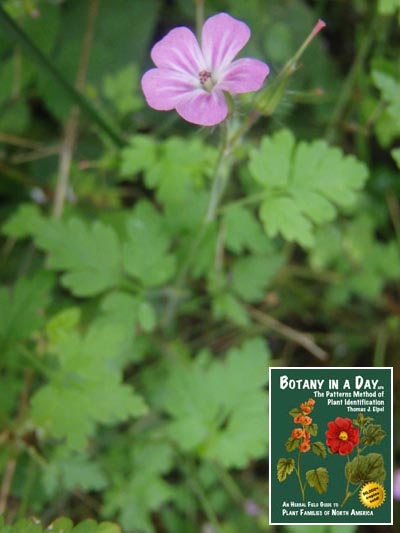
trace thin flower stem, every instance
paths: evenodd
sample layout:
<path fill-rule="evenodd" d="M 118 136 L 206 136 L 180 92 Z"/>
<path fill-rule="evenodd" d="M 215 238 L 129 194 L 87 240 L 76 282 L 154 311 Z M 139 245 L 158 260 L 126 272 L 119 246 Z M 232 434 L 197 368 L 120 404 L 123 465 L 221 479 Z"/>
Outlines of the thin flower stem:
<path fill-rule="evenodd" d="M 0 516 L 4 513 L 7 507 L 7 503 L 11 488 L 12 483 L 14 476 L 16 465 L 16 458 L 10 458 L 6 464 L 4 471 L 4 475 L 0 489 Z"/>
<path fill-rule="evenodd" d="M 348 480 L 346 488 L 346 493 L 344 498 L 340 506 L 343 507 L 348 500 L 358 491 L 361 484 L 361 483 L 358 484 L 356 488 L 352 491 L 349 491 L 349 487 L 350 481 Z"/>
<path fill-rule="evenodd" d="M 232 147 L 228 140 L 228 128 L 227 121 L 225 121 L 222 126 L 223 127 L 222 134 L 222 142 L 221 147 L 217 161 L 215 176 L 212 187 L 207 212 L 205 218 L 205 225 L 209 225 L 216 217 L 218 207 L 226 187 L 232 162 L 230 158 Z"/>
<path fill-rule="evenodd" d="M 216 462 L 213 462 L 214 466 L 216 470 L 217 474 L 221 481 L 227 492 L 238 505 L 243 505 L 246 499 L 242 493 L 239 487 L 233 478 L 230 474 L 226 469 Z"/>
<path fill-rule="evenodd" d="M 223 213 L 233 207 L 238 206 L 249 205 L 261 202 L 262 200 L 266 198 L 267 193 L 264 191 L 262 192 L 256 193 L 225 204 L 219 209 L 219 213 Z"/>
<path fill-rule="evenodd" d="M 196 16 L 195 14 L 196 24 L 196 34 L 199 42 L 201 42 L 201 38 L 202 28 L 204 21 L 204 0 L 195 0 Z"/>
<path fill-rule="evenodd" d="M 297 468 L 295 468 L 296 473 L 298 480 L 302 496 L 303 503 L 305 500 L 305 489 L 303 486 L 301 478 L 300 461 L 301 453 L 299 449 L 298 455 Z"/>
<path fill-rule="evenodd" d="M 337 129 L 341 122 L 345 114 L 351 99 L 356 82 L 361 68 L 364 63 L 374 39 L 375 33 L 372 27 L 370 30 L 365 32 L 362 43 L 355 58 L 337 102 L 332 114 L 331 119 L 328 125 L 325 136 L 329 142 L 333 142 L 335 139 Z"/>
<path fill-rule="evenodd" d="M 30 139 L 11 134 L 2 132 L 0 132 L 0 142 L 2 142 L 16 146 L 24 148 L 33 149 L 33 150 L 43 148 L 43 144 L 37 141 Z"/>
<path fill-rule="evenodd" d="M 241 139 L 251 128 L 260 117 L 261 116 L 259 111 L 257 110 L 253 110 L 251 114 L 248 116 L 246 120 L 231 139 L 230 143 L 232 147 L 236 146 L 236 145 Z"/>
<path fill-rule="evenodd" d="M 181 464 L 183 469 L 189 486 L 192 491 L 198 499 L 201 506 L 203 510 L 205 515 L 209 521 L 214 527 L 216 532 L 220 532 L 220 525 L 216 514 L 203 488 L 197 479 L 196 475 L 194 475 L 193 468 L 184 459 Z"/>
<path fill-rule="evenodd" d="M 273 330 L 304 348 L 318 359 L 325 362 L 329 359 L 328 353 L 317 345 L 314 341 L 311 335 L 298 331 L 280 322 L 276 319 L 252 306 L 247 306 L 248 312 L 254 319 L 265 327 Z"/>
<path fill-rule="evenodd" d="M 162 324 L 165 329 L 169 329 L 176 314 L 178 304 L 181 298 L 181 293 L 187 277 L 189 269 L 198 249 L 204 238 L 210 225 L 216 218 L 219 205 L 226 187 L 229 177 L 232 164 L 231 153 L 233 145 L 229 141 L 227 120 L 222 124 L 222 136 L 221 145 L 216 164 L 215 178 L 213 182 L 206 214 L 197 234 L 193 241 L 178 273 L 174 289 L 166 306 Z"/>

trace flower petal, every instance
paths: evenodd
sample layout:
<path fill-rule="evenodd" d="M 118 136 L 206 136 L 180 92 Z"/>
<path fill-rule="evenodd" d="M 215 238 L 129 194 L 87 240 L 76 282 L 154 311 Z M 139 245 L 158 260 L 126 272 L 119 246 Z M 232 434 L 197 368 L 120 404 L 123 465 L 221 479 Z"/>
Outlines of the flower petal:
<path fill-rule="evenodd" d="M 263 84 L 265 79 L 269 73 L 269 69 L 268 65 L 259 60 L 247 58 L 243 58 L 235 61 L 229 65 L 218 84 L 219 89 L 235 94 L 245 93 L 259 90 Z"/>
<path fill-rule="evenodd" d="M 157 110 L 165 111 L 170 110 L 175 108 L 178 101 L 184 94 L 189 93 L 193 91 L 193 84 L 191 81 L 190 75 L 162 68 L 148 70 L 142 77 L 141 84 L 144 95 L 149 106 Z"/>
<path fill-rule="evenodd" d="M 153 46 L 151 53 L 152 59 L 156 66 L 192 74 L 198 81 L 198 73 L 205 69 L 205 62 L 196 38 L 192 31 L 185 27 L 179 27 L 170 31 L 166 36 Z"/>
<path fill-rule="evenodd" d="M 208 68 L 218 77 L 218 73 L 227 67 L 240 50 L 244 47 L 250 37 L 250 29 L 245 23 L 236 19 L 225 13 L 221 13 L 207 19 L 202 30 L 202 50 Z"/>
<path fill-rule="evenodd" d="M 223 121 L 226 117 L 228 113 L 228 107 L 223 93 L 215 90 L 209 93 L 201 89 L 197 89 L 187 94 L 180 98 L 176 106 L 176 111 L 187 121 L 198 125 L 207 126 L 213 126 Z"/>

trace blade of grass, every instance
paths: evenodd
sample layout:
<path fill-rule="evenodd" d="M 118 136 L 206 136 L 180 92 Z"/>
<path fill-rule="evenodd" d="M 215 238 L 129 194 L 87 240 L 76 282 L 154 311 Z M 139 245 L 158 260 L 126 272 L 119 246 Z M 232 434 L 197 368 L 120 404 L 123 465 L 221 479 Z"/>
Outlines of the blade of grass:
<path fill-rule="evenodd" d="M 2 6 L 0 6 L 0 25 L 31 57 L 65 92 L 80 109 L 118 146 L 125 146 L 125 141 L 120 133 L 104 119 L 86 98 L 79 92 L 74 87 L 60 72 L 25 33 L 6 12 Z"/>
<path fill-rule="evenodd" d="M 78 135 L 78 129 L 80 110 L 77 105 L 72 105 L 64 130 L 64 136 L 60 151 L 58 178 L 54 194 L 53 217 L 59 218 L 62 214 L 67 194 L 71 166 L 74 150 Z M 80 57 L 78 70 L 75 82 L 75 89 L 81 92 L 84 88 L 89 62 L 90 55 L 99 5 L 99 0 L 89 0 L 89 5 L 87 21 Z"/>

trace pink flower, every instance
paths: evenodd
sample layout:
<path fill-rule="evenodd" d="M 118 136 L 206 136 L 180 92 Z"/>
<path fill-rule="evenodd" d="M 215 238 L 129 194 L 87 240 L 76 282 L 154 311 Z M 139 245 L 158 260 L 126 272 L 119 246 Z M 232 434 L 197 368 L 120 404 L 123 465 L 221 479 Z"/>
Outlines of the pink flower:
<path fill-rule="evenodd" d="M 250 38 L 250 29 L 245 23 L 234 18 L 225 13 L 221 13 L 207 19 L 202 29 L 201 49 L 192 31 L 185 27 L 179 27 L 172 30 L 152 48 L 151 57 L 157 68 L 147 71 L 142 78 L 142 88 L 149 107 L 165 112 L 174 109 L 188 122 L 205 126 L 213 126 L 223 121 L 228 113 L 228 106 L 223 91 L 233 94 L 245 93 L 259 90 L 269 72 L 269 67 L 261 61 L 249 58 L 233 60 Z"/>
<path fill-rule="evenodd" d="M 396 500 L 400 501 L 400 469 L 396 469 L 394 473 L 393 490 L 393 498 Z"/>

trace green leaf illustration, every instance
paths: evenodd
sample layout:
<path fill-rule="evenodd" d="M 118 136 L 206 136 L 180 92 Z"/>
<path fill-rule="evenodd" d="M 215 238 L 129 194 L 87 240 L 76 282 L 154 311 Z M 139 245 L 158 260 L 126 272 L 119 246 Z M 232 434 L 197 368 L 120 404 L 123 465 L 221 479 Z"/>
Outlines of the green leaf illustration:
<path fill-rule="evenodd" d="M 382 455 L 377 453 L 371 453 L 367 455 L 355 457 L 353 460 L 346 464 L 345 471 L 346 478 L 353 484 L 357 484 L 368 481 L 374 481 L 382 484 L 386 477 L 386 472 Z"/>
<path fill-rule="evenodd" d="M 303 412 L 297 407 L 294 408 L 289 411 L 289 415 L 293 417 L 294 418 Z"/>
<path fill-rule="evenodd" d="M 362 428 L 367 425 L 374 421 L 375 420 L 371 417 L 365 417 L 363 413 L 358 413 L 357 418 L 355 419 L 353 419 L 353 424 L 358 427 Z"/>
<path fill-rule="evenodd" d="M 318 425 L 315 423 L 313 423 L 308 426 L 307 427 L 308 431 L 310 434 L 310 435 L 314 437 L 317 436 L 318 432 Z"/>
<path fill-rule="evenodd" d="M 363 435 L 361 439 L 361 443 L 366 446 L 371 446 L 380 442 L 386 436 L 386 432 L 382 428 L 380 424 L 370 424 L 365 427 Z"/>
<path fill-rule="evenodd" d="M 325 458 L 327 455 L 327 451 L 325 446 L 322 442 L 318 441 L 312 443 L 312 447 L 311 448 L 313 453 L 320 457 Z"/>
<path fill-rule="evenodd" d="M 291 437 L 289 437 L 285 444 L 285 447 L 286 449 L 289 453 L 297 449 L 298 448 L 301 441 L 300 439 L 294 439 Z"/>
<path fill-rule="evenodd" d="M 318 467 L 317 469 L 306 471 L 306 479 L 310 487 L 314 488 L 319 494 L 323 494 L 327 491 L 329 476 L 327 469 L 322 467 Z"/>
<path fill-rule="evenodd" d="M 295 467 L 295 463 L 294 459 L 290 458 L 281 458 L 278 460 L 277 467 L 277 476 L 279 481 L 282 482 L 286 479 L 286 477 L 292 473 Z"/>

